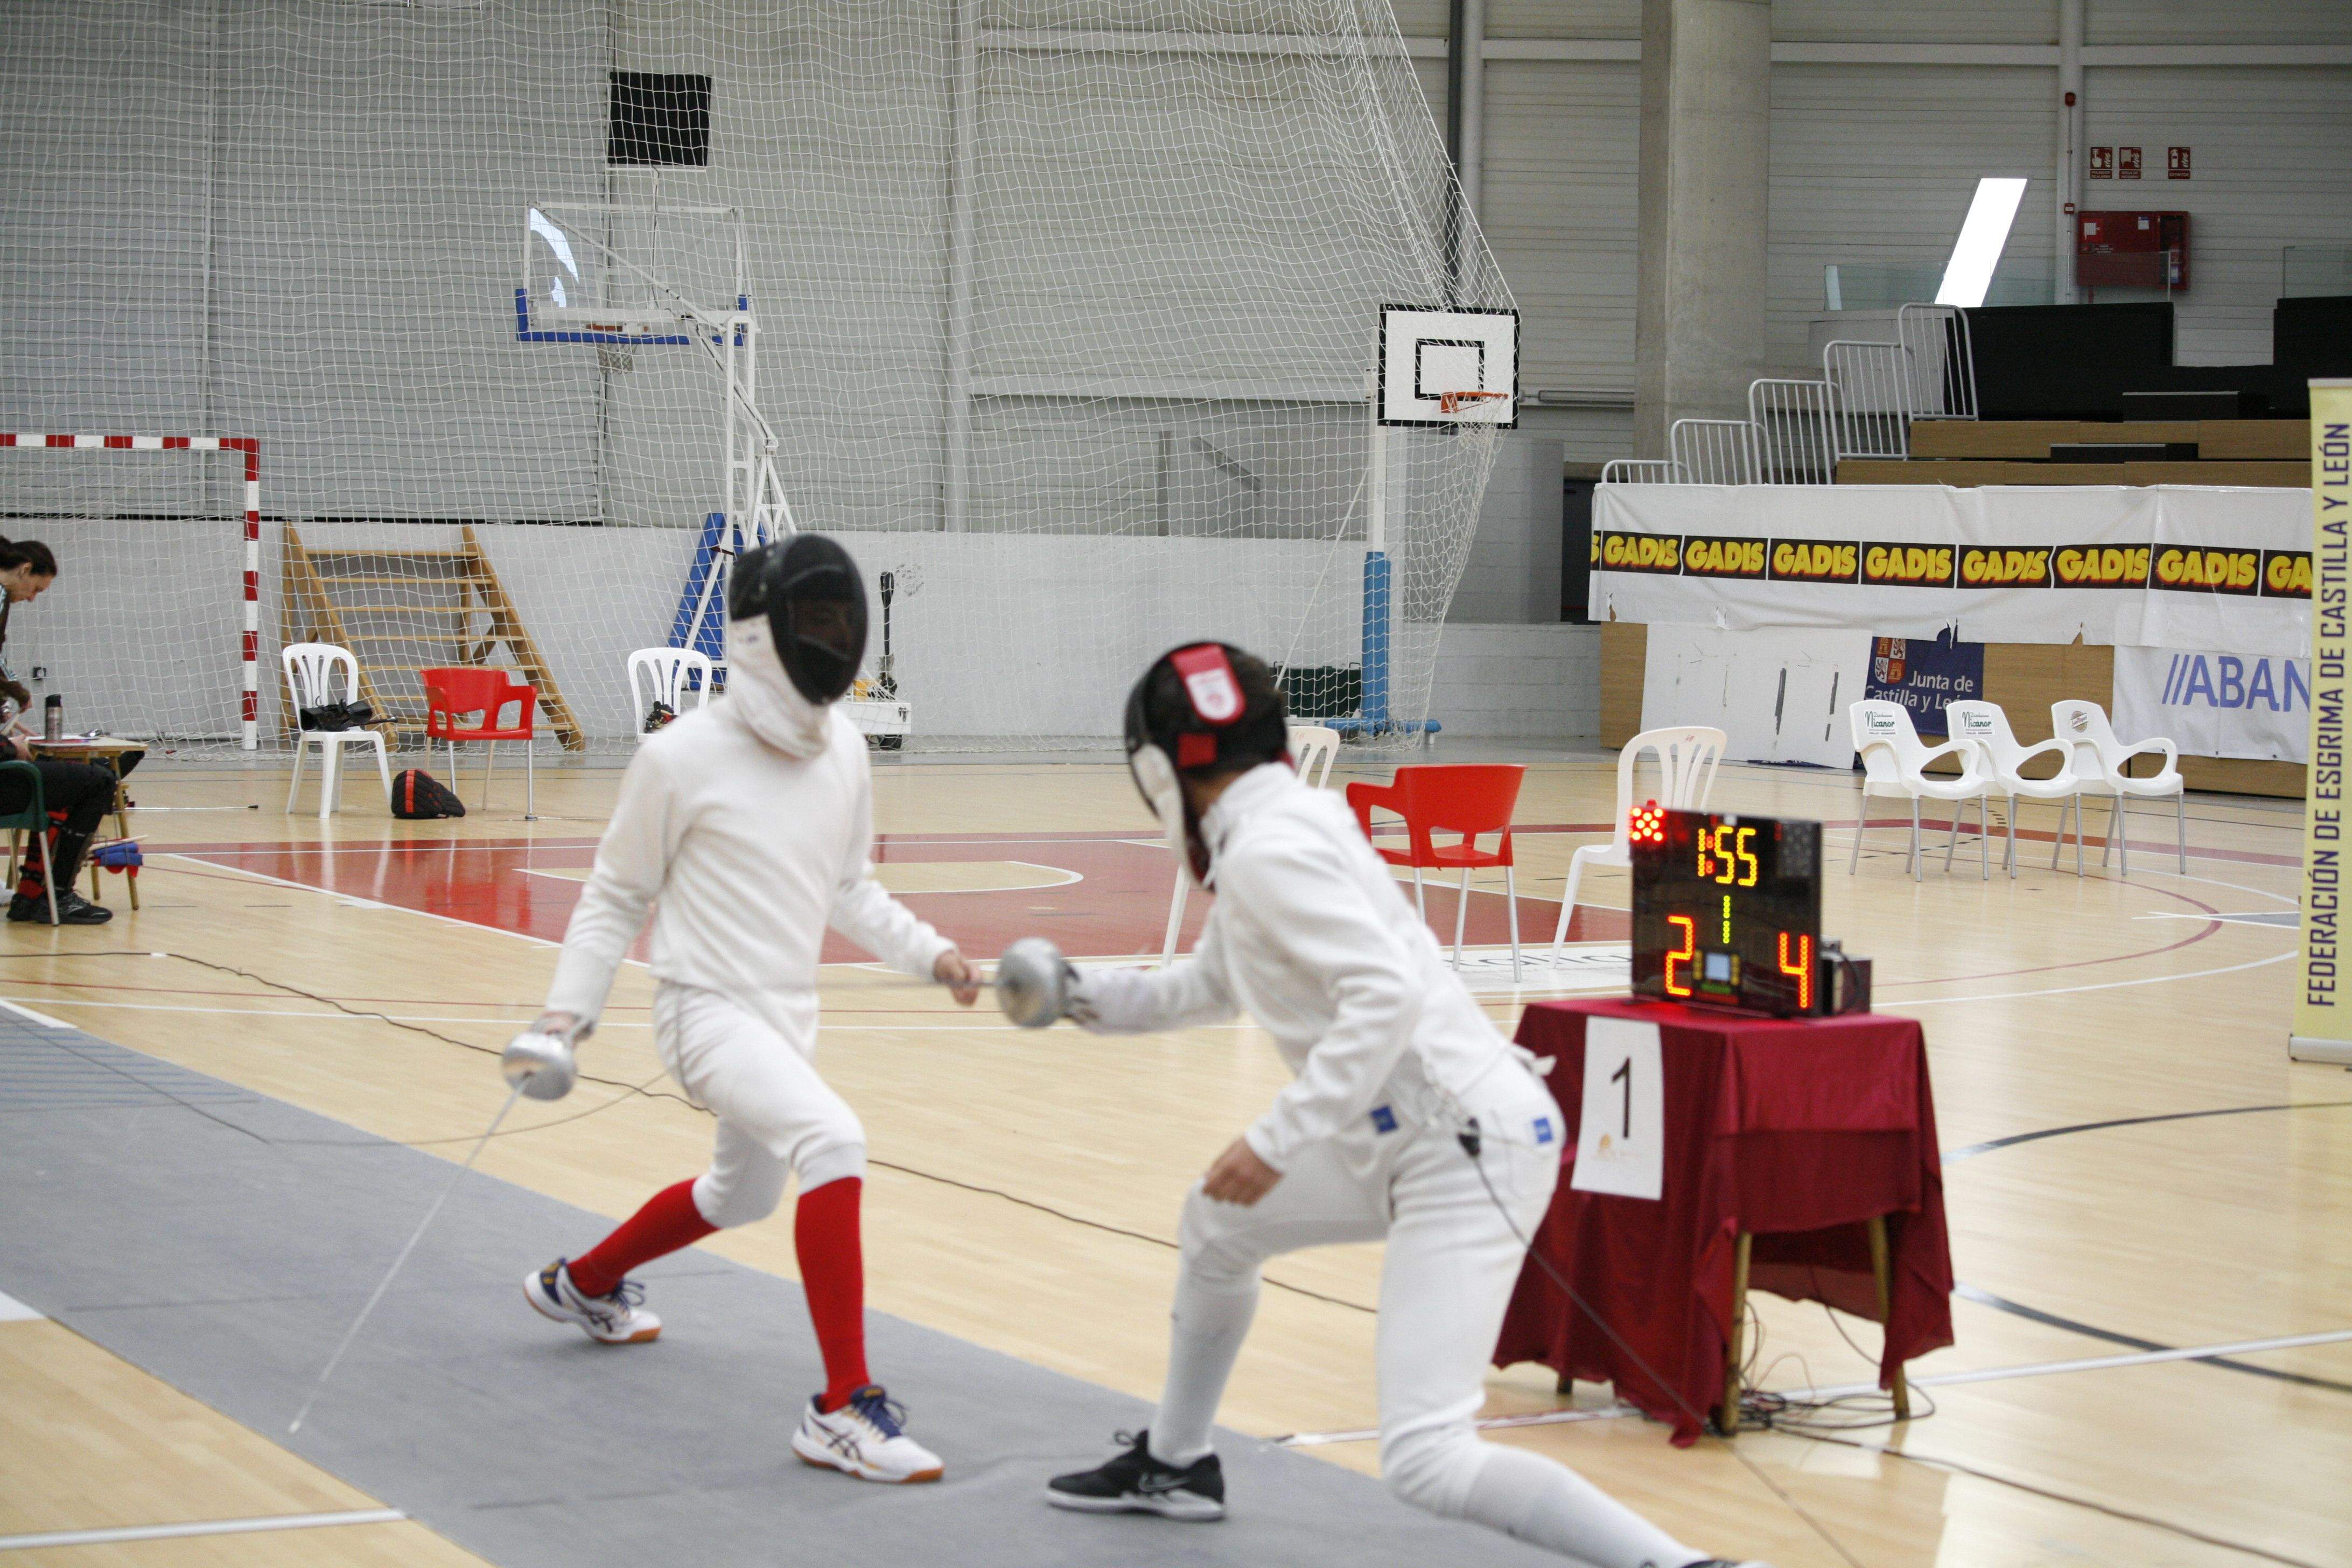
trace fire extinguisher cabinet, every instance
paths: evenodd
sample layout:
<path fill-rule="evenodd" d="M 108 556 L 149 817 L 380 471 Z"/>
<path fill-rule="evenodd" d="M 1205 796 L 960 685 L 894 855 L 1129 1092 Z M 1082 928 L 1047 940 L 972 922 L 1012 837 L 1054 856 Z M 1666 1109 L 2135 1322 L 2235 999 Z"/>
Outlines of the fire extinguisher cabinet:
<path fill-rule="evenodd" d="M 2079 213 L 2076 219 L 2076 281 L 2082 287 L 2129 287 L 2184 290 L 2189 285 L 2189 214 L 2176 211 L 2105 211 Z"/>

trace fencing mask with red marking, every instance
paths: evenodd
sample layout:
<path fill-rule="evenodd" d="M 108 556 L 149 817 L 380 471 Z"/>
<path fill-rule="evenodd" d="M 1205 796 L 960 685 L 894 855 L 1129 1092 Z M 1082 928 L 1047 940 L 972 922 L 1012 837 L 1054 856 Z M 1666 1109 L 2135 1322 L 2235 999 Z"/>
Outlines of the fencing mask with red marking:
<path fill-rule="evenodd" d="M 1277 684 L 1265 663 L 1230 645 L 1208 642 L 1181 646 L 1157 659 L 1131 690 L 1125 714 L 1125 742 L 1131 775 L 1145 802 L 1161 824 L 1170 845 L 1197 885 L 1206 888 L 1211 875 L 1209 853 L 1181 785 L 1181 777 L 1238 771 L 1286 757 L 1287 743 L 1284 700 Z"/>

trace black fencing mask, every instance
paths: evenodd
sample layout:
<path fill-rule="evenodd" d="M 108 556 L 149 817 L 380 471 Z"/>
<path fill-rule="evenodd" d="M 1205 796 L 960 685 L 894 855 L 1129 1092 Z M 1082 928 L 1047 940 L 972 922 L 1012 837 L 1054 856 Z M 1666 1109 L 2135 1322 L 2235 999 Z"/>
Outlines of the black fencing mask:
<path fill-rule="evenodd" d="M 837 700 L 850 689 L 860 668 L 868 631 L 866 592 L 852 558 L 835 540 L 820 534 L 797 533 L 786 540 L 761 545 L 739 556 L 729 576 L 726 610 L 731 620 L 764 619 L 770 626 L 777 657 L 796 691 L 819 706 Z"/>

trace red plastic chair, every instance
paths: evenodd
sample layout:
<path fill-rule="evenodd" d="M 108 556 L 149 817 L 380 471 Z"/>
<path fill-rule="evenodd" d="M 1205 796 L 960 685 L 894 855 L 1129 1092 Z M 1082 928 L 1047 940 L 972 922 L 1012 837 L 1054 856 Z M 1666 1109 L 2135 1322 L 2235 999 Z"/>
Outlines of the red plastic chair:
<path fill-rule="evenodd" d="M 425 731 L 429 740 L 448 742 L 453 788 L 457 779 L 456 744 L 459 742 L 482 742 L 488 745 L 482 807 L 487 810 L 497 741 L 520 741 L 524 742 L 527 777 L 526 821 L 535 820 L 535 773 L 532 763 L 536 695 L 533 686 L 511 681 L 506 669 L 482 667 L 448 667 L 420 669 L 427 707 Z M 509 703 L 520 705 L 518 722 L 505 727 L 497 722 Z M 474 724 L 460 724 L 465 717 L 478 717 Z"/>
<path fill-rule="evenodd" d="M 1505 870 L 1515 984 L 1521 973 L 1511 820 L 1525 773 L 1522 766 L 1501 764 L 1402 766 L 1389 787 L 1356 782 L 1348 785 L 1347 798 L 1369 840 L 1372 836 L 1371 811 L 1381 808 L 1403 817 L 1410 846 L 1404 850 L 1372 846 L 1385 862 L 1412 869 L 1417 907 L 1426 921 L 1423 869 L 1459 869 L 1454 961 L 1458 969 L 1463 949 L 1471 871 L 1499 867 Z M 1477 838 L 1489 834 L 1500 835 L 1496 850 L 1478 849 Z M 1453 844 L 1436 845 L 1433 835 L 1458 835 Z"/>

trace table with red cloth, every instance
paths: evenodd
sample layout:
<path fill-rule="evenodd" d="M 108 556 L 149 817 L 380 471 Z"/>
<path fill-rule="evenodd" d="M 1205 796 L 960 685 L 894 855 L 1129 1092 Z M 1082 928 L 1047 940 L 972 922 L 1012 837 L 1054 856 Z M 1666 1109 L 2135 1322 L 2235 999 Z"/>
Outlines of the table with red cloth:
<path fill-rule="evenodd" d="M 1530 1005 L 1516 1038 L 1538 1056 L 1556 1058 L 1549 1080 L 1569 1129 L 1559 1187 L 1532 1245 L 1625 1344 L 1615 1343 L 1531 1258 L 1524 1267 L 1493 1358 L 1497 1366 L 1534 1360 L 1567 1378 L 1612 1382 L 1620 1397 L 1674 1426 L 1677 1446 L 1696 1441 L 1702 1413 L 1722 1401 L 1735 1320 L 1735 1264 L 1742 1235 L 1751 1237 L 1748 1284 L 1875 1320 L 1881 1317 L 1868 1221 L 1884 1215 L 1891 1279 L 1880 1384 L 1893 1389 L 1904 1362 L 1953 1342 L 1948 1300 L 1953 1283 L 1924 1032 L 1915 1020 L 1871 1014 L 1780 1019 L 1627 999 Z M 1583 1096 L 1586 1023 L 1598 1016 L 1658 1025 L 1663 1083 L 1664 1163 L 1659 1200 L 1580 1192 L 1571 1186 Z"/>

